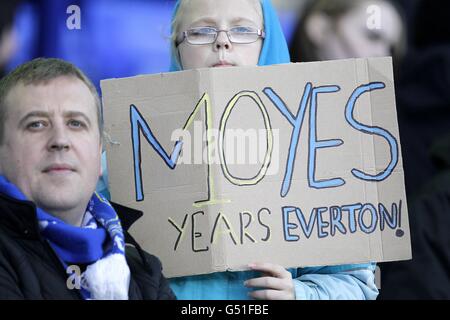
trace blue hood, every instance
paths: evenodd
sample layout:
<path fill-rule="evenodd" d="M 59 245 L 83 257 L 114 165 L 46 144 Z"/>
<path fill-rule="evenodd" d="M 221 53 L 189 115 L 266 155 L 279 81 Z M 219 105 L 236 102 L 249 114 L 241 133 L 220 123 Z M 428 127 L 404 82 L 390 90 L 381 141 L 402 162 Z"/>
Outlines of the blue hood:
<path fill-rule="evenodd" d="M 288 47 L 276 12 L 270 0 L 261 0 L 263 10 L 264 22 L 264 30 L 266 34 L 259 59 L 258 65 L 261 66 L 274 64 L 289 63 L 290 59 Z M 175 56 L 175 52 L 172 50 L 170 71 L 180 71 L 181 68 Z M 180 0 L 177 0 L 174 10 L 173 17 L 174 17 L 179 7 Z"/>

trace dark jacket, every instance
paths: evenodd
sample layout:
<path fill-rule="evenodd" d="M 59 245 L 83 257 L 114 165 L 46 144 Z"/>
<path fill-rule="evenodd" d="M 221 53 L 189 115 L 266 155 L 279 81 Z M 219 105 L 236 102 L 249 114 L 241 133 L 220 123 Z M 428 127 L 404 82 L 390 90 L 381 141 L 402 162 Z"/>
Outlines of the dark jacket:
<path fill-rule="evenodd" d="M 433 149 L 433 156 L 443 169 L 439 174 L 429 181 L 421 191 L 416 199 L 409 204 L 409 216 L 412 252 L 413 259 L 408 261 L 385 263 L 381 264 L 381 287 L 379 299 L 450 299 L 450 175 L 450 138 L 444 139 Z"/>
<path fill-rule="evenodd" d="M 0 299 L 83 299 L 77 289 L 70 290 L 66 284 L 69 276 L 53 250 L 47 242 L 40 234 L 34 206 L 32 202 L 16 200 L 0 193 Z M 143 251 L 126 230 L 141 216 L 141 212 L 115 204 L 113 205 L 121 220 L 124 231 L 126 244 L 126 257 L 131 275 L 129 290 L 129 300 L 152 299 L 175 299 L 174 295 L 162 273 L 162 267 L 159 259 Z"/>
<path fill-rule="evenodd" d="M 450 134 L 450 44 L 410 53 L 403 63 L 404 69 L 402 75 L 397 83 L 396 91 L 398 111 L 398 122 L 399 126 L 407 196 L 409 201 L 416 197 L 420 191 L 432 176 L 436 175 L 440 170 L 432 156 L 432 147 L 443 137 Z"/>

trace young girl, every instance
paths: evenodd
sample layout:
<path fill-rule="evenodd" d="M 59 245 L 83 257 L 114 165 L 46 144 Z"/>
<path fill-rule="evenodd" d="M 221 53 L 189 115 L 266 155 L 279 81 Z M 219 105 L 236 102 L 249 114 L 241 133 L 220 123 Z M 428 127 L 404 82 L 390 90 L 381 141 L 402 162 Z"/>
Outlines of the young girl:
<path fill-rule="evenodd" d="M 269 0 L 178 0 L 174 10 L 172 29 L 172 56 L 171 71 L 205 67 L 222 67 L 266 65 L 290 62 L 287 45 L 276 14 Z M 231 272 L 222 272 L 210 274 L 175 278 L 171 279 L 171 286 L 179 299 L 246 299 L 250 298 L 261 299 L 375 299 L 378 293 L 374 280 L 375 264 L 366 264 L 302 268 L 286 270 L 281 266 L 269 263 L 255 263 L 248 266 L 251 271 Z"/>

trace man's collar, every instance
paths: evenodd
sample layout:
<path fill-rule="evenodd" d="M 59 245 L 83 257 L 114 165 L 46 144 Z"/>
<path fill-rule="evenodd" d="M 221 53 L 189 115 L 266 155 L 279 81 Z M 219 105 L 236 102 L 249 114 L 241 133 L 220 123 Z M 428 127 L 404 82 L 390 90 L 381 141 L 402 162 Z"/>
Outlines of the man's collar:
<path fill-rule="evenodd" d="M 9 203 L 9 208 L 3 208 L 2 215 L 6 215 L 10 218 L 3 217 L 3 219 L 0 218 L 5 223 L 27 238 L 34 238 L 39 236 L 39 228 L 36 216 L 36 207 L 34 203 L 30 201 L 26 201 L 18 200 L 4 194 L 0 194 L 0 198 Z M 111 204 L 118 215 L 121 222 L 122 228 L 126 231 L 144 214 L 140 211 L 111 202 Z"/>
<path fill-rule="evenodd" d="M 110 202 L 120 219 L 122 226 L 122 228 L 126 231 L 141 217 L 142 217 L 144 212 L 127 207 L 126 207 L 116 203 Z"/>
<path fill-rule="evenodd" d="M 0 219 L 1 223 L 3 223 L 9 228 L 15 232 L 26 238 L 31 238 L 35 239 L 39 237 L 39 228 L 38 223 L 35 212 L 36 208 L 33 202 L 29 201 L 18 200 L 5 194 L 0 193 L 0 199 L 2 204 L 1 209 L 2 210 Z"/>

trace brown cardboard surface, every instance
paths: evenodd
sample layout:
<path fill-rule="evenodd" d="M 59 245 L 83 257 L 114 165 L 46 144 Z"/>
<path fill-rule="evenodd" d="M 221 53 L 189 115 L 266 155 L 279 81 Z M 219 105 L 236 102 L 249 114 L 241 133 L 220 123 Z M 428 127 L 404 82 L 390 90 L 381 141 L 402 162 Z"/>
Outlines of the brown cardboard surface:
<path fill-rule="evenodd" d="M 165 274 L 170 277 L 230 270 L 243 270 L 248 263 L 259 261 L 277 263 L 287 267 L 329 265 L 375 261 L 403 260 L 411 257 L 409 228 L 395 100 L 391 58 L 369 58 L 272 66 L 206 69 L 105 80 L 101 83 L 104 107 L 105 129 L 111 140 L 106 144 L 110 187 L 113 201 L 142 210 L 145 215 L 132 227 L 131 232 L 144 248 L 162 260 Z M 352 98 L 359 89 L 362 94 L 352 103 Z"/>

